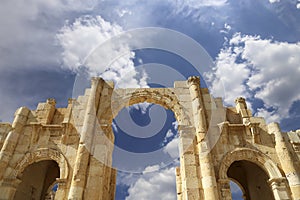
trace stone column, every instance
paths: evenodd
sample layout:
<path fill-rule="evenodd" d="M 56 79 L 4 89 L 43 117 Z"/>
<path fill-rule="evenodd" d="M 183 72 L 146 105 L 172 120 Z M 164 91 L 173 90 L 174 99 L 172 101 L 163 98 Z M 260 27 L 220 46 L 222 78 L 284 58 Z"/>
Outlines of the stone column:
<path fill-rule="evenodd" d="M 86 181 L 86 174 L 90 156 L 93 135 L 95 130 L 95 124 L 97 119 L 96 116 L 96 112 L 99 101 L 100 94 L 99 89 L 100 91 L 100 78 L 93 78 L 91 82 L 91 90 L 90 95 L 88 99 L 82 129 L 80 135 L 80 139 L 78 148 L 77 153 L 75 165 L 73 171 L 73 176 L 71 181 L 71 185 L 68 197 L 68 199 L 76 200 L 82 199 Z"/>
<path fill-rule="evenodd" d="M 230 183 L 229 184 L 230 180 L 228 179 L 219 179 L 218 181 L 220 189 L 221 195 L 221 199 L 224 200 L 232 200 L 231 194 Z"/>
<path fill-rule="evenodd" d="M 199 153 L 199 157 L 200 171 L 203 190 L 205 200 L 217 200 L 219 199 L 217 190 L 217 186 L 214 168 L 213 162 L 212 161 L 208 137 L 206 137 L 207 131 L 207 123 L 205 115 L 205 110 L 201 95 L 200 82 L 200 78 L 195 76 L 188 79 L 188 84 L 192 101 L 192 106 L 195 128 L 196 126 L 197 144 Z"/>
<path fill-rule="evenodd" d="M 11 179 L 9 178 L 7 179 L 5 178 L 2 183 L 1 187 L 0 188 L 0 199 L 6 199 L 10 200 L 14 199 L 15 194 L 18 186 L 21 182 L 22 181 L 16 178 Z"/>
<path fill-rule="evenodd" d="M 268 125 L 268 131 L 271 133 L 275 135 L 275 148 L 283 170 L 285 174 L 289 184 L 293 198 L 294 199 L 299 199 L 300 195 L 300 169 L 299 164 L 300 163 L 296 162 L 297 156 L 293 156 L 291 151 L 291 147 L 289 147 L 283 135 L 284 133 L 281 132 L 278 123 L 272 123 Z"/>
<path fill-rule="evenodd" d="M 180 167 L 176 167 L 176 186 L 177 196 L 177 200 L 182 200 L 182 184 L 180 171 Z"/>
<path fill-rule="evenodd" d="M 24 125 L 27 123 L 28 116 L 30 111 L 29 109 L 25 107 L 21 107 L 16 111 L 15 118 L 12 125 L 12 129 L 8 134 L 5 140 L 2 148 L 0 154 L 0 180 L 2 180 L 5 172 L 17 145 L 19 137 L 23 132 Z"/>
<path fill-rule="evenodd" d="M 180 174 L 181 182 L 181 196 L 182 200 L 192 200 L 203 199 L 201 194 L 200 193 L 200 185 L 201 183 L 199 178 L 200 176 L 198 169 L 199 169 L 199 163 L 197 159 L 194 146 L 195 136 L 195 128 L 191 126 L 185 126 L 179 125 L 178 128 L 179 134 L 179 138 L 180 166 Z"/>
<path fill-rule="evenodd" d="M 247 108 L 246 101 L 244 98 L 240 97 L 235 100 L 236 105 L 236 109 L 239 114 L 240 114 L 242 118 L 243 124 L 248 125 L 250 122 L 251 113 L 249 113 Z"/>
<path fill-rule="evenodd" d="M 288 191 L 288 187 L 286 183 L 286 178 L 282 177 L 278 178 L 274 178 L 269 180 L 268 182 L 273 192 L 273 193 L 275 200 L 287 200 L 291 199 Z"/>

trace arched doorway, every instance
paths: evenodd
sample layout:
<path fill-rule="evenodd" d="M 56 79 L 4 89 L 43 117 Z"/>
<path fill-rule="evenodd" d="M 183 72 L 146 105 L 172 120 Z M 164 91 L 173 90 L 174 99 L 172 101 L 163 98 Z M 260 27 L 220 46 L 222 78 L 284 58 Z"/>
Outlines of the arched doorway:
<path fill-rule="evenodd" d="M 18 186 L 14 198 L 16 200 L 30 200 L 37 199 L 35 200 L 42 199 L 49 199 L 49 195 L 47 193 L 51 192 L 51 191 L 55 184 L 56 179 L 60 177 L 60 170 L 58 165 L 56 161 L 50 160 L 44 160 L 37 162 L 33 163 L 26 167 L 22 174 L 20 176 L 21 182 Z M 53 194 L 50 199 L 54 197 Z"/>
<path fill-rule="evenodd" d="M 249 200 L 261 199 L 268 200 L 274 200 L 274 197 L 271 189 L 268 183 L 269 178 L 265 171 L 262 169 L 257 165 L 252 162 L 244 160 L 240 160 L 232 163 L 228 169 L 227 174 L 228 178 L 232 179 L 236 182 L 238 183 L 244 193 L 243 195 L 244 199 Z"/>
<path fill-rule="evenodd" d="M 240 184 L 244 191 L 246 199 L 291 199 L 290 194 L 289 187 L 285 178 L 278 167 L 275 162 L 261 152 L 253 149 L 245 148 L 237 148 L 234 150 L 226 153 L 223 158 L 220 165 L 219 172 L 219 179 L 218 181 L 220 189 L 220 195 L 227 199 L 231 199 L 230 188 L 229 184 L 230 180 L 234 180 Z M 268 188 L 266 194 L 260 192 L 261 188 Z M 258 195 L 251 195 L 255 191 Z M 262 195 L 268 195 L 270 198 L 264 196 Z M 268 194 L 271 190 L 272 195 Z"/>

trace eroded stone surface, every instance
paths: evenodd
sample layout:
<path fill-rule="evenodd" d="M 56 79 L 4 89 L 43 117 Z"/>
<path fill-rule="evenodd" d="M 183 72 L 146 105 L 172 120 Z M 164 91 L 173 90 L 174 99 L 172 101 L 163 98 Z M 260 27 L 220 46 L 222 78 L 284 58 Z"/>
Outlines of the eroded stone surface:
<path fill-rule="evenodd" d="M 122 108 L 138 103 L 145 102 L 158 104 L 173 111 L 178 122 L 179 130 L 180 167 L 176 168 L 177 197 L 182 200 L 193 199 L 231 199 L 229 180 L 234 178 L 243 188 L 244 196 L 252 199 L 261 194 L 272 195 L 261 199 L 300 199 L 300 130 L 286 133 L 282 133 L 277 123 L 267 125 L 263 118 L 253 117 L 243 98 L 237 98 L 235 107 L 223 107 L 221 99 L 212 97 L 206 88 L 200 88 L 200 82 L 198 77 L 192 77 L 185 81 L 175 82 L 173 88 L 114 89 L 113 82 L 106 82 L 99 78 L 93 78 L 91 88 L 86 89 L 85 94 L 77 99 L 70 99 L 66 108 L 56 108 L 54 99 L 49 99 L 43 103 L 39 103 L 36 110 L 30 110 L 25 107 L 18 109 L 12 124 L 0 123 L 0 199 L 21 199 L 21 194 L 26 192 L 33 197 L 37 195 L 47 199 L 114 199 L 116 183 L 116 170 L 111 168 L 114 137 L 111 126 L 112 120 Z M 49 177 L 47 170 L 49 166 L 59 171 L 58 177 Z M 31 172 L 33 176 L 35 170 L 43 179 L 36 180 L 27 178 Z M 263 173 L 266 180 L 262 178 L 256 182 L 250 178 L 259 174 Z M 51 188 L 55 183 L 59 186 L 54 198 Z M 255 166 L 255 170 L 251 171 L 250 166 Z M 26 184 L 32 185 L 27 188 Z"/>

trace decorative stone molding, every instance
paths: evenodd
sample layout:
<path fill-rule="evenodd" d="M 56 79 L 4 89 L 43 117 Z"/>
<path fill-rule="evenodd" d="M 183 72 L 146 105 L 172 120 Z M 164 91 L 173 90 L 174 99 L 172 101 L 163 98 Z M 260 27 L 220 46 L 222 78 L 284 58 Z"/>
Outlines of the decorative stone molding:
<path fill-rule="evenodd" d="M 219 178 L 222 179 L 227 179 L 227 171 L 231 164 L 235 161 L 244 160 L 252 162 L 256 164 L 260 167 L 267 173 L 270 178 L 278 178 L 282 177 L 281 173 L 276 164 L 269 158 L 261 152 L 259 151 L 247 148 L 237 148 L 237 149 L 227 153 L 223 158 L 220 165 L 219 170 Z"/>
<path fill-rule="evenodd" d="M 62 180 L 68 178 L 69 169 L 67 160 L 66 159 L 62 153 L 55 149 L 46 148 L 42 148 L 32 152 L 25 154 L 25 156 L 17 162 L 17 164 L 12 173 L 10 177 L 13 179 L 18 177 L 24 170 L 26 167 L 35 162 L 37 162 L 45 160 L 54 160 L 59 165 L 60 171 L 60 176 Z"/>

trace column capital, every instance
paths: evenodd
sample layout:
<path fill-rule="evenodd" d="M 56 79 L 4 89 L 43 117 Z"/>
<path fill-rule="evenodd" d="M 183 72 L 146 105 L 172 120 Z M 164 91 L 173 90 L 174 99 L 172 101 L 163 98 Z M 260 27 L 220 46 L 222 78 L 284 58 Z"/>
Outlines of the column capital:
<path fill-rule="evenodd" d="M 268 180 L 269 185 L 273 188 L 273 187 L 277 187 L 281 186 L 281 185 L 286 183 L 287 181 L 288 180 L 284 177 L 278 177 L 276 178 L 272 178 Z"/>
<path fill-rule="evenodd" d="M 2 184 L 2 186 L 8 186 L 13 188 L 17 188 L 18 186 L 22 181 L 20 179 L 16 178 L 4 178 Z"/>
<path fill-rule="evenodd" d="M 188 78 L 187 83 L 190 85 L 194 85 L 192 84 L 196 85 L 199 85 L 200 87 L 200 77 L 198 76 L 192 76 Z"/>

